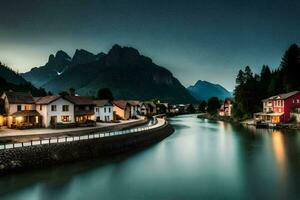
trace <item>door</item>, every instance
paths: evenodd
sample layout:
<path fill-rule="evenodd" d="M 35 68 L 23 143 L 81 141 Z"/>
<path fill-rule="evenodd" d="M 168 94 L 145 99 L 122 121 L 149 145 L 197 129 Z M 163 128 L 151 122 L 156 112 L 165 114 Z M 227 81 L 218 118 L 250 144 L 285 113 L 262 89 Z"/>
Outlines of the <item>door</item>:
<path fill-rule="evenodd" d="M 55 125 L 57 122 L 57 116 L 51 116 L 50 121 L 50 125 Z"/>

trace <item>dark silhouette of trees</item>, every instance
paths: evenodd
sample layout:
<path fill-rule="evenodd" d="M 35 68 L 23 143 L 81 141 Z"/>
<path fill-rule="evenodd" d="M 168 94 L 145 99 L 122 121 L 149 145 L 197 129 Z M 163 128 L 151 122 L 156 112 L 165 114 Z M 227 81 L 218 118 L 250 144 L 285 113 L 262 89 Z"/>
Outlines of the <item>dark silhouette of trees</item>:
<path fill-rule="evenodd" d="M 212 115 L 218 114 L 217 113 L 221 105 L 220 100 L 216 97 L 212 97 L 208 100 L 207 107 L 207 112 Z"/>
<path fill-rule="evenodd" d="M 97 94 L 97 98 L 100 99 L 107 99 L 111 101 L 114 100 L 113 94 L 112 93 L 110 89 L 108 88 L 101 88 L 103 89 L 99 89 Z"/>
<path fill-rule="evenodd" d="M 300 81 L 299 77 L 300 71 L 300 49 L 296 44 L 292 44 L 285 53 L 282 59 L 281 65 L 277 70 L 271 71 L 268 65 L 263 65 L 261 70 L 260 75 L 254 74 L 249 66 L 246 66 L 244 70 L 239 70 L 236 80 L 236 86 L 234 92 L 234 98 L 235 102 L 233 106 L 233 112 L 234 116 L 240 119 L 251 118 L 254 112 L 261 111 L 262 105 L 261 100 L 274 95 L 291 91 L 300 90 Z"/>
<path fill-rule="evenodd" d="M 199 112 L 203 112 L 202 113 L 206 112 L 206 109 L 207 105 L 206 101 L 201 101 L 201 103 L 200 103 L 198 108 Z"/>

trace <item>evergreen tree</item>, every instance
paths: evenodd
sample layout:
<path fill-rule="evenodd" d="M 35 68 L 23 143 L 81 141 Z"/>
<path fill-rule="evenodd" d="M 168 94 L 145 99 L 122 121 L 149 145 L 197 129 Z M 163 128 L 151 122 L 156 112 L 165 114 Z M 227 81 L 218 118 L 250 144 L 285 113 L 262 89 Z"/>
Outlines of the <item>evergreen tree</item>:
<path fill-rule="evenodd" d="M 219 99 L 216 97 L 212 97 L 208 100 L 207 107 L 207 111 L 208 113 L 213 115 L 216 114 L 217 114 L 218 110 L 219 109 L 221 105 Z"/>
<path fill-rule="evenodd" d="M 97 98 L 100 99 L 107 99 L 112 101 L 114 98 L 112 93 L 110 89 L 108 88 L 101 88 L 103 89 L 99 89 L 97 94 Z"/>
<path fill-rule="evenodd" d="M 201 103 L 200 103 L 198 108 L 199 112 L 203 112 L 202 113 L 206 112 L 206 109 L 207 105 L 206 101 L 201 101 Z"/>

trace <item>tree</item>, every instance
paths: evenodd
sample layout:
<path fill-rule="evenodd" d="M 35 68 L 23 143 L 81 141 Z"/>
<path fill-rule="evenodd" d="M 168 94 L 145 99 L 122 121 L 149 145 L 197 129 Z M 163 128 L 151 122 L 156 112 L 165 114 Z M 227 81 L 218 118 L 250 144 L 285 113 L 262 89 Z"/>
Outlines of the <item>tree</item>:
<path fill-rule="evenodd" d="M 241 70 L 240 69 L 236 79 L 236 83 L 237 85 L 241 85 L 245 83 L 245 75 L 243 71 Z"/>
<path fill-rule="evenodd" d="M 297 44 L 292 44 L 289 48 L 285 53 L 282 59 L 280 67 L 281 67 L 282 76 L 284 87 L 285 92 L 289 92 L 295 90 L 299 90 L 300 88 L 299 73 L 300 75 L 300 50 Z"/>
<path fill-rule="evenodd" d="M 97 98 L 100 99 L 107 99 L 112 101 L 114 98 L 112 93 L 110 89 L 108 88 L 101 88 L 103 89 L 99 89 L 97 94 Z"/>
<path fill-rule="evenodd" d="M 201 101 L 201 103 L 200 103 L 198 108 L 199 112 L 203 112 L 202 113 L 206 112 L 206 109 L 207 105 L 206 101 Z"/>
<path fill-rule="evenodd" d="M 212 97 L 208 100 L 207 107 L 207 111 L 208 113 L 213 115 L 216 114 L 217 114 L 218 110 L 219 109 L 221 105 L 219 99 L 216 97 Z"/>

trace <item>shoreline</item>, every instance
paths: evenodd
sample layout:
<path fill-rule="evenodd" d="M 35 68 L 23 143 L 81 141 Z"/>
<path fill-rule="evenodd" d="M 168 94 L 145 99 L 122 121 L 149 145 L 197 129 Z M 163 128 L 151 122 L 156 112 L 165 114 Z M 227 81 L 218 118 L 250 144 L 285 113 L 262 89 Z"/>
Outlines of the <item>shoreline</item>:
<path fill-rule="evenodd" d="M 0 174 L 6 174 L 34 169 L 45 168 L 52 166 L 63 165 L 61 164 L 76 162 L 85 160 L 107 158 L 107 157 L 116 156 L 128 152 L 137 150 L 158 142 L 171 135 L 174 131 L 173 127 L 166 121 L 163 125 L 150 129 L 135 132 L 131 132 L 127 134 L 110 136 L 110 137 L 95 138 L 84 140 L 74 141 L 59 143 L 51 143 L 25 147 L 0 150 Z"/>
<path fill-rule="evenodd" d="M 205 113 L 197 115 L 197 118 L 202 119 L 206 119 L 214 121 L 221 121 L 237 125 L 241 125 L 245 127 L 249 127 L 249 126 L 261 129 L 265 129 L 282 130 L 300 130 L 300 124 L 278 124 L 277 126 L 273 127 L 257 127 L 255 124 L 251 123 L 247 123 L 240 121 L 234 119 L 229 117 L 215 116 L 211 115 L 207 113 Z"/>

